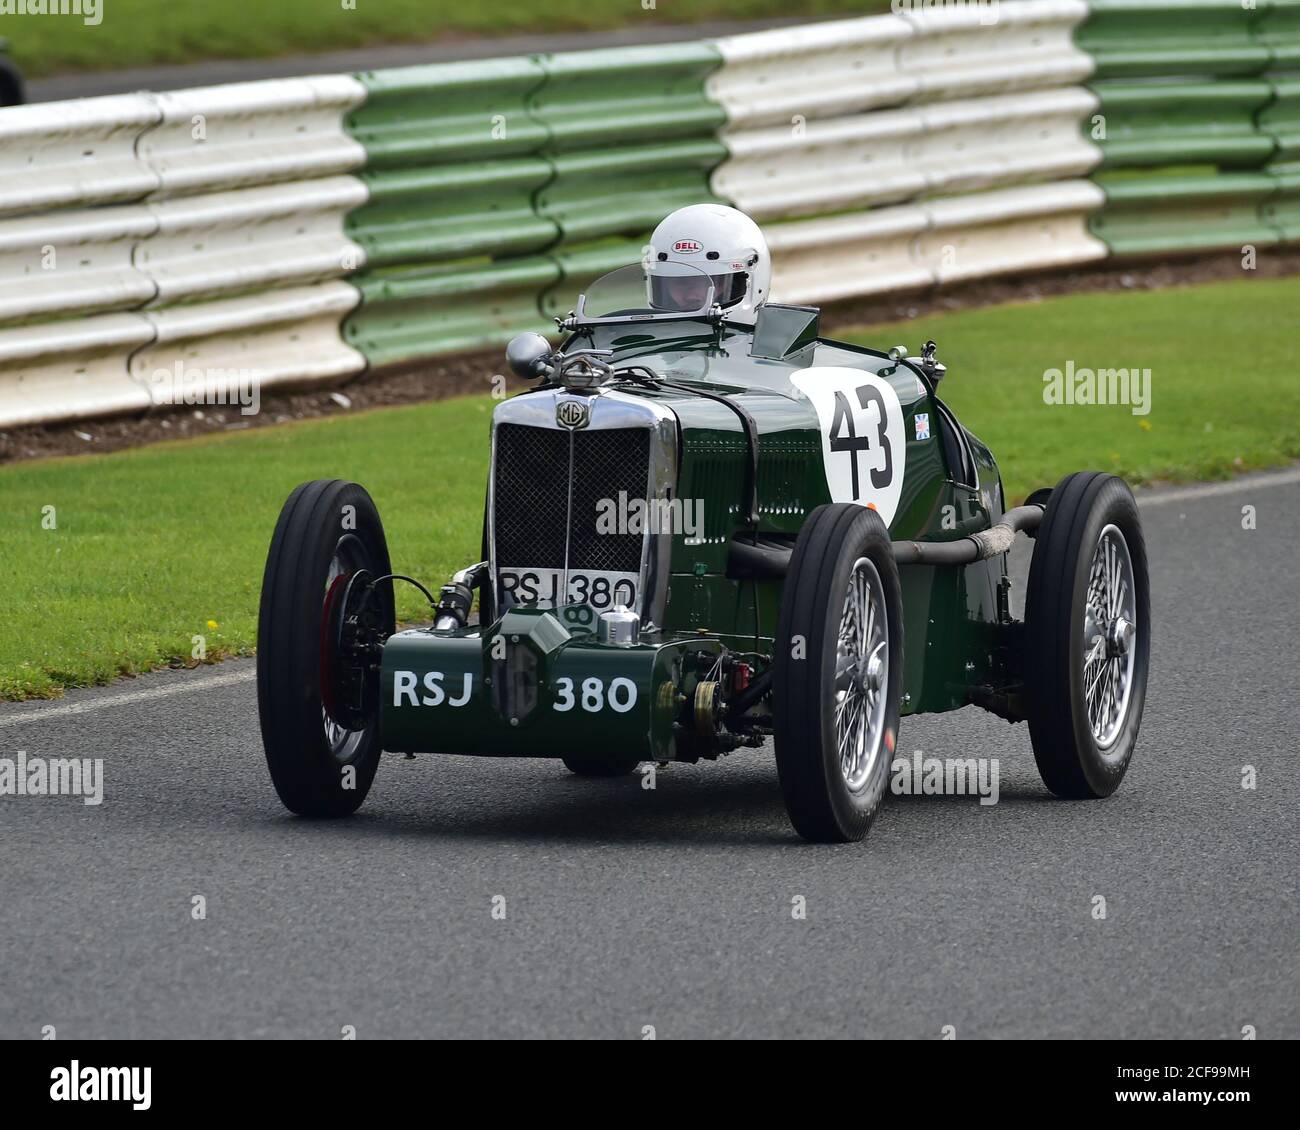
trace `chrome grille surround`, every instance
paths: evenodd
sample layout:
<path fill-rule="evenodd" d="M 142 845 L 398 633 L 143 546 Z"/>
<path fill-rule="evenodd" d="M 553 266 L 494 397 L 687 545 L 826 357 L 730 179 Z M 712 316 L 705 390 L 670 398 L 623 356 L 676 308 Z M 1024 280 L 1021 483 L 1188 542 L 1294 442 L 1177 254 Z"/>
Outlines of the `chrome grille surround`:
<path fill-rule="evenodd" d="M 564 569 L 561 592 L 568 592 L 569 570 L 637 572 L 639 576 L 637 609 L 646 630 L 664 623 L 672 533 L 644 531 L 638 551 L 622 541 L 629 536 L 595 534 L 595 501 L 627 488 L 629 498 L 672 499 L 676 489 L 678 465 L 676 416 L 666 407 L 648 399 L 608 388 L 580 394 L 558 389 L 523 394 L 500 405 L 494 412 L 488 506 L 488 546 L 491 581 L 498 611 L 504 610 L 498 569 L 538 567 Z M 504 560 L 514 551 L 505 521 L 518 523 L 525 513 L 538 528 L 532 552 L 540 552 L 557 562 Z M 562 402 L 580 398 L 590 409 L 587 426 L 570 430 L 557 423 L 557 411 Z M 595 481 L 578 462 L 588 451 L 618 470 L 613 480 Z M 510 460 L 527 460 L 530 456 L 540 461 L 530 477 L 527 466 L 506 472 Z M 645 484 L 638 492 L 628 489 L 632 481 Z M 644 481 L 636 472 L 636 464 L 645 465 Z M 590 528 L 581 513 L 591 510 Z M 498 478 L 502 480 L 502 497 L 498 499 Z M 617 460 L 636 462 L 619 468 Z"/>

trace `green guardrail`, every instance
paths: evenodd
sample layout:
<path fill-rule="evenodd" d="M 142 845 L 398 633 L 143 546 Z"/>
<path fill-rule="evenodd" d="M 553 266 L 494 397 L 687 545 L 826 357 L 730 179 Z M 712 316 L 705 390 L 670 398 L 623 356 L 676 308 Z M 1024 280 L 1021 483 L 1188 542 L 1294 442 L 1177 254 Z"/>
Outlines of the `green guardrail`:
<path fill-rule="evenodd" d="M 468 351 L 493 346 L 520 332 L 545 328 L 538 307 L 538 296 L 561 277 L 557 262 L 544 255 L 499 262 L 425 268 L 415 272 L 357 276 L 350 280 L 361 290 L 362 304 L 344 323 L 343 336 L 375 367 L 413 361 L 438 353 Z"/>
<path fill-rule="evenodd" d="M 1256 16 L 1253 24 L 1256 40 L 1268 49 L 1270 56 L 1270 67 L 1281 70 L 1300 70 L 1300 0 L 1256 0 Z"/>
<path fill-rule="evenodd" d="M 666 213 L 682 205 L 713 199 L 708 175 L 728 154 L 716 134 L 725 121 L 725 111 L 705 94 L 705 80 L 722 63 L 718 50 L 704 42 L 651 47 L 626 48 L 541 56 L 548 78 L 532 99 L 532 112 L 550 131 L 545 153 L 554 170 L 554 179 L 536 195 L 536 212 L 554 222 L 562 233 L 556 249 L 615 235 L 630 236 L 650 231 Z"/>
<path fill-rule="evenodd" d="M 1268 172 L 1276 186 L 1275 194 L 1261 206 L 1261 217 L 1280 233 L 1287 243 L 1300 242 L 1300 161 L 1269 166 Z"/>
<path fill-rule="evenodd" d="M 1106 192 L 1107 206 L 1089 220 L 1092 232 L 1107 244 L 1113 255 L 1151 255 L 1278 244 L 1282 234 L 1267 220 L 1263 208 L 1277 190 L 1277 181 L 1268 173 L 1181 173 L 1162 171 L 1144 175 L 1101 174 L 1094 179 Z"/>
<path fill-rule="evenodd" d="M 707 96 L 706 81 L 723 62 L 714 44 L 694 42 L 404 68 L 358 75 L 369 96 L 345 121 L 369 154 L 362 178 L 370 198 L 346 219 L 347 232 L 367 253 L 366 269 L 352 277 L 363 297 L 343 332 L 376 366 L 443 352 L 492 346 L 523 329 L 543 328 L 572 307 L 579 291 L 602 272 L 636 260 L 653 225 L 674 208 L 712 198 L 709 175 L 728 155 L 720 136 L 726 111 Z M 1091 16 L 1076 30 L 1076 42 L 1097 61 L 1092 83 L 1106 129 L 1096 140 L 1105 156 L 1098 180 L 1108 201 L 1090 225 L 1115 255 L 1149 255 L 1270 244 L 1296 238 L 1300 217 L 1300 0 L 1090 0 Z"/>
<path fill-rule="evenodd" d="M 709 175 L 727 154 L 717 135 L 726 113 L 705 94 L 705 79 L 722 63 L 718 50 L 706 43 L 613 49 L 373 72 L 356 76 L 368 89 L 367 101 L 346 118 L 347 129 L 367 148 L 367 166 L 359 175 L 369 189 L 369 201 L 346 218 L 346 231 L 367 253 L 367 269 L 353 277 L 363 301 L 345 325 L 345 335 L 375 365 L 425 353 L 490 344 L 543 322 L 544 297 L 564 275 L 568 253 L 616 237 L 644 237 L 668 210 L 713 198 Z M 439 315 L 420 313 L 419 304 L 438 298 Z"/>
<path fill-rule="evenodd" d="M 1163 76 L 1246 76 L 1258 74 L 1269 66 L 1270 48 L 1254 34 L 1260 8 L 1246 8 L 1242 0 L 1090 0 L 1091 15 L 1076 33 L 1076 44 L 1095 58 L 1097 79 Z M 1262 7 L 1269 0 L 1255 0 Z"/>
<path fill-rule="evenodd" d="M 1271 96 L 1270 102 L 1257 116 L 1258 129 L 1269 138 L 1275 148 L 1274 161 L 1291 162 L 1300 161 L 1300 72 L 1289 74 L 1272 74 L 1268 77 Z"/>
<path fill-rule="evenodd" d="M 1107 193 L 1107 206 L 1090 220 L 1091 229 L 1116 255 L 1206 251 L 1295 240 L 1300 216 L 1296 171 L 1300 166 L 1300 0 L 1090 0 L 1091 16 L 1076 32 L 1076 44 L 1093 55 L 1098 67 L 1091 85 L 1098 97 L 1106 136 L 1093 137 L 1104 153 L 1102 172 L 1094 179 Z M 1210 166 L 1192 172 L 1185 166 Z"/>
<path fill-rule="evenodd" d="M 560 236 L 554 221 L 538 215 L 533 206 L 534 194 L 553 177 L 550 167 L 540 159 L 517 158 L 494 162 L 387 171 L 366 171 L 359 175 L 370 191 L 370 202 L 350 214 L 344 224 L 348 235 L 364 248 L 371 268 L 462 260 L 484 255 L 528 254 L 552 246 Z"/>
<path fill-rule="evenodd" d="M 1265 169 L 1276 181 L 1277 191 L 1264 205 L 1261 211 L 1266 220 L 1281 232 L 1287 242 L 1300 241 L 1300 68 L 1294 73 L 1276 73 L 1268 76 L 1273 92 L 1273 101 L 1258 117 L 1259 128 L 1273 139 L 1275 147 L 1273 162 Z M 1300 19 L 1290 26 L 1295 35 L 1295 42 L 1300 45 Z"/>
<path fill-rule="evenodd" d="M 1103 168 L 1142 167 L 1211 163 L 1227 167 L 1255 168 L 1270 160 L 1275 142 L 1257 127 L 1256 115 L 1274 99 L 1274 88 L 1268 81 L 1254 80 L 1142 83 L 1114 80 L 1093 83 L 1105 126 L 1105 137 L 1095 138 L 1104 155 Z"/>

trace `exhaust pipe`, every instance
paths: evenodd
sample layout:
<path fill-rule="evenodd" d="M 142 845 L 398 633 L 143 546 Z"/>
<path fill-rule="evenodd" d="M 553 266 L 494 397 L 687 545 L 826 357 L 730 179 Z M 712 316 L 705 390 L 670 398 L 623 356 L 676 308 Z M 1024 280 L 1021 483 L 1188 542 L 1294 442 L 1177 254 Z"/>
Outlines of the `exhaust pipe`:
<path fill-rule="evenodd" d="M 896 561 L 899 565 L 918 564 L 926 565 L 963 566 L 1008 552 L 1018 532 L 1030 533 L 1038 528 L 1044 515 L 1044 505 L 1030 504 L 1007 511 L 1000 521 L 986 530 L 949 542 L 898 541 L 892 543 Z M 728 576 L 735 578 L 780 579 L 787 575 L 792 549 L 759 536 L 754 544 L 734 539 L 730 549 Z"/>

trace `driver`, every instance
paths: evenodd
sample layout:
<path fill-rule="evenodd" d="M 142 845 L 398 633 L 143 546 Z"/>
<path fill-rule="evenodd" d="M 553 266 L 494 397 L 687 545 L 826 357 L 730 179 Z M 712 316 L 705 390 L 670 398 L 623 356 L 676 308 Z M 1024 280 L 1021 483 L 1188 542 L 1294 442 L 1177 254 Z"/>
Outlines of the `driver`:
<path fill-rule="evenodd" d="M 759 307 L 767 300 L 771 282 L 771 261 L 767 243 L 759 226 L 749 217 L 736 209 L 716 204 L 700 204 L 679 209 L 660 223 L 651 238 L 648 267 L 651 306 L 661 310 L 699 311 L 707 300 L 710 281 L 714 292 L 713 302 L 725 310 L 728 321 L 754 325 Z M 690 267 L 696 270 L 674 270 L 678 267 Z"/>

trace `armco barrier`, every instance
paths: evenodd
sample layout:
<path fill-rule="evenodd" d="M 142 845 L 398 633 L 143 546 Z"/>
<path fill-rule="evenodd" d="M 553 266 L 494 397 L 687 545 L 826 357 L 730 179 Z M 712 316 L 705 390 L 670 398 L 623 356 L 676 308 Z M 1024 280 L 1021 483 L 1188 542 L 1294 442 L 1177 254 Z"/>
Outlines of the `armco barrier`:
<path fill-rule="evenodd" d="M 250 377 L 260 389 L 328 383 L 356 375 L 365 369 L 365 357 L 341 341 L 338 328 L 342 318 L 358 304 L 357 289 L 338 280 L 312 286 L 286 289 L 206 303 L 148 311 L 144 316 L 154 330 L 149 343 L 131 354 L 127 371 L 143 387 L 149 388 L 157 372 L 203 371 L 208 381 L 224 389 Z"/>
<path fill-rule="evenodd" d="M 157 287 L 151 305 L 163 305 L 309 283 L 350 273 L 363 262 L 363 250 L 344 236 L 343 214 L 366 200 L 366 189 L 355 177 L 337 176 L 159 201 L 148 205 L 156 229 L 135 247 L 135 264 Z"/>
<path fill-rule="evenodd" d="M 1077 32 L 1078 45 L 1095 59 L 1098 79 L 1167 76 L 1249 76 L 1261 73 L 1270 64 L 1270 48 L 1257 38 L 1252 27 L 1267 0 L 1254 0 L 1249 7 L 1240 0 L 1088 0 L 1090 18 Z"/>
<path fill-rule="evenodd" d="M 1073 29 L 1089 15 L 1086 0 L 1025 0 L 1021 3 L 957 7 L 926 7 L 920 3 L 901 11 L 914 33 L 899 44 L 898 65 L 903 73 L 914 76 L 918 84 L 917 98 L 924 101 L 986 96 L 1079 83 L 1093 73 L 1093 60 L 1073 43 Z"/>
<path fill-rule="evenodd" d="M 1300 65 L 1300 0 L 1091 0 L 1092 16 L 1078 31 L 1079 43 L 1097 56 L 1099 78 L 1092 84 L 1101 101 L 1099 141 L 1107 170 L 1143 168 L 1141 177 L 1100 176 L 1109 203 L 1092 221 L 1093 232 L 1107 241 L 1112 254 L 1160 255 L 1268 245 L 1296 239 L 1294 182 L 1289 163 L 1300 156 L 1300 115 L 1297 111 L 1297 75 L 1288 69 Z"/>
<path fill-rule="evenodd" d="M 360 177 L 368 192 L 368 203 L 346 217 L 346 233 L 364 249 L 368 265 L 375 268 L 448 262 L 482 256 L 527 254 L 552 245 L 559 238 L 556 223 L 538 216 L 532 207 L 532 195 L 551 179 L 551 170 L 543 160 L 530 158 L 507 158 L 501 161 L 414 169 L 366 171 Z"/>
<path fill-rule="evenodd" d="M 346 230 L 366 251 L 368 262 L 377 267 L 439 263 L 488 255 L 524 254 L 547 247 L 559 238 L 555 224 L 536 215 L 532 195 L 553 177 L 549 164 L 537 155 L 547 140 L 547 128 L 531 116 L 527 98 L 546 78 L 541 66 L 533 59 L 505 59 L 366 72 L 358 77 L 368 91 L 365 102 L 344 119 L 349 134 L 367 150 L 367 165 L 361 177 L 369 192 L 369 203 L 349 215 Z"/>
<path fill-rule="evenodd" d="M 342 380 L 370 368 L 497 344 L 568 310 L 591 278 L 639 257 L 647 232 L 673 207 L 715 198 L 761 218 L 773 244 L 776 299 L 823 302 L 1126 255 L 1162 255 L 1300 240 L 1300 0 L 1030 0 L 1005 0 L 992 7 L 926 8 L 699 42 L 470 62 L 100 99 L 0 111 L 0 426 L 150 408 L 152 374 L 192 366 L 215 372 L 253 371 L 266 386 Z"/>
<path fill-rule="evenodd" d="M 369 269 L 355 278 L 363 303 L 344 331 L 376 365 L 406 358 L 414 346 L 413 325 L 421 325 L 427 353 L 501 341 L 519 326 L 536 326 L 541 292 L 558 276 L 554 261 L 525 262 L 514 272 L 516 256 L 532 257 L 601 239 L 647 233 L 668 209 L 710 198 L 708 176 L 726 152 L 714 135 L 726 115 L 704 95 L 704 80 L 721 62 L 717 51 L 705 43 L 536 56 L 528 59 L 381 71 L 359 76 L 370 92 L 366 104 L 348 115 L 347 126 L 374 158 L 363 175 L 369 201 L 347 218 L 347 233 L 364 249 Z M 538 277 L 527 314 L 518 279 Z M 413 309 L 421 294 L 444 309 L 425 314 Z M 503 278 L 506 289 L 500 301 L 490 295 L 493 278 Z M 473 301 L 479 302 L 479 326 L 473 326 Z"/>
<path fill-rule="evenodd" d="M 546 256 L 516 258 L 497 264 L 428 268 L 413 272 L 363 276 L 356 281 L 362 303 L 343 326 L 344 337 L 373 367 L 411 362 L 437 353 L 480 349 L 501 342 L 522 331 L 546 329 L 538 308 L 539 295 L 561 277 L 556 261 Z"/>
<path fill-rule="evenodd" d="M 153 95 L 162 119 L 138 137 L 136 151 L 160 181 L 154 196 L 191 195 L 243 187 L 297 181 L 346 172 L 362 165 L 366 151 L 340 129 L 341 116 L 364 98 L 364 87 L 354 79 L 342 75 L 233 84 Z"/>
<path fill-rule="evenodd" d="M 1106 208 L 1092 219 L 1092 231 L 1117 255 L 1163 255 L 1174 253 L 1277 244 L 1281 234 L 1262 217 L 1261 208 L 1278 189 L 1275 180 L 1266 173 L 1184 174 L 1160 172 L 1124 178 L 1102 177 L 1097 178 L 1106 195 Z"/>
<path fill-rule="evenodd" d="M 1266 76 L 1272 99 L 1258 115 L 1257 122 L 1259 131 L 1270 140 L 1274 148 L 1272 156 L 1275 161 L 1288 162 L 1300 161 L 1300 69 L 1295 73 L 1277 73 Z"/>
<path fill-rule="evenodd" d="M 137 155 L 135 145 L 141 134 L 161 121 L 161 111 L 149 95 L 131 95 L 15 107 L 0 110 L 0 216 L 68 207 L 100 205 L 140 200 L 159 186 L 159 176 Z"/>
<path fill-rule="evenodd" d="M 1261 205 L 1261 216 L 1289 242 L 1300 240 L 1300 4 L 1288 12 L 1293 19 L 1284 25 L 1279 20 L 1273 34 L 1275 55 L 1298 69 L 1292 72 L 1269 73 L 1268 77 L 1274 99 L 1258 118 L 1259 128 L 1271 138 L 1275 146 L 1272 163 L 1265 170 L 1275 180 L 1276 192 Z M 1283 26 L 1292 33 L 1297 49 L 1289 53 L 1281 49 L 1280 35 Z"/>
<path fill-rule="evenodd" d="M 1300 242 L 1300 161 L 1270 166 L 1267 171 L 1274 183 L 1275 192 L 1260 205 L 1260 217 L 1275 230 L 1288 243 Z"/>
<path fill-rule="evenodd" d="M 933 273 L 913 252 L 914 241 L 930 223 L 922 206 L 905 205 L 861 213 L 774 225 L 767 231 L 774 258 L 773 293 L 783 301 L 799 303 L 817 303 L 933 285 Z"/>
<path fill-rule="evenodd" d="M 1103 80 L 1092 87 L 1099 98 L 1104 137 L 1098 139 L 1106 168 L 1212 164 L 1228 167 L 1255 168 L 1269 160 L 1275 142 L 1257 127 L 1256 115 L 1274 99 L 1271 84 L 1261 80 L 1141 82 Z"/>
<path fill-rule="evenodd" d="M 0 426 L 148 408 L 151 402 L 130 370 L 142 355 L 158 367 L 191 359 L 238 355 L 270 383 L 314 381 L 362 369 L 365 361 L 342 343 L 337 325 L 358 299 L 348 284 L 292 290 L 353 272 L 363 261 L 363 251 L 342 233 L 343 215 L 367 199 L 364 184 L 341 173 L 364 162 L 364 148 L 342 131 L 341 116 L 365 96 L 362 85 L 348 76 L 328 76 L 17 108 L 0 114 L 0 327 Z M 332 348 L 322 330 L 332 316 Z"/>
<path fill-rule="evenodd" d="M 132 261 L 136 244 L 155 235 L 159 221 L 146 205 L 128 205 L 114 208 L 87 209 L 0 218 L 0 325 L 40 319 L 92 314 L 138 307 L 153 299 L 157 291 L 156 283 Z"/>
<path fill-rule="evenodd" d="M 792 125 L 792 114 L 804 121 L 848 115 L 902 104 L 916 95 L 920 80 L 899 70 L 897 55 L 900 44 L 915 33 L 911 24 L 898 16 L 882 16 L 874 18 L 852 19 L 729 37 L 716 42 L 724 64 L 708 79 L 706 91 L 711 100 L 723 108 L 730 130 Z"/>
<path fill-rule="evenodd" d="M 1252 25 L 1256 41 L 1269 49 L 1269 67 L 1281 71 L 1300 71 L 1300 0 L 1255 0 L 1256 6 L 1255 18 Z"/>
<path fill-rule="evenodd" d="M 151 403 L 148 391 L 128 376 L 129 355 L 153 339 L 153 327 L 139 314 L 121 313 L 87 318 L 0 329 L 0 428 L 147 410 Z"/>
<path fill-rule="evenodd" d="M 928 201 L 845 216 L 774 225 L 769 231 L 776 265 L 772 291 L 786 301 L 816 303 L 912 288 L 935 286 L 1008 272 L 1067 266 L 1106 257 L 1106 246 L 1088 232 L 1087 217 L 1104 203 L 1102 191 L 1087 181 L 1067 181 Z"/>
<path fill-rule="evenodd" d="M 1079 121 L 1098 107 L 1097 97 L 1082 88 L 1065 88 L 963 101 L 929 104 L 809 123 L 797 132 L 779 126 L 741 132 L 727 138 L 732 157 L 713 173 L 713 191 L 760 219 L 822 214 L 911 199 L 925 193 L 957 192 L 1082 175 L 1099 163 L 1101 152 L 1080 133 Z"/>

